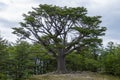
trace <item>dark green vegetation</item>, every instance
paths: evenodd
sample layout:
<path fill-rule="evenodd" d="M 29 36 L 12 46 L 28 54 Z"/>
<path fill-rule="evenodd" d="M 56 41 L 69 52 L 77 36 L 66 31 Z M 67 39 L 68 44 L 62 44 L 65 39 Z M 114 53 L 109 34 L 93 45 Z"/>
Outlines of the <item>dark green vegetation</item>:
<path fill-rule="evenodd" d="M 32 75 L 44 74 L 49 72 L 64 73 L 78 71 L 85 71 L 100 72 L 114 75 L 119 76 L 120 74 L 120 46 L 118 45 L 114 45 L 111 41 L 106 48 L 102 48 L 102 40 L 99 36 L 103 36 L 106 29 L 105 27 L 101 27 L 100 25 L 101 21 L 100 20 L 100 16 L 87 16 L 87 10 L 83 7 L 72 8 L 68 7 L 62 7 L 47 5 L 41 5 L 37 8 L 34 8 L 34 11 L 30 12 L 26 15 L 27 14 L 24 14 L 25 20 L 24 18 L 24 22 L 21 22 L 21 27 L 17 28 L 13 28 L 14 32 L 13 33 L 19 35 L 20 39 L 14 43 L 11 44 L 2 38 L 0 38 L 0 79 L 3 80 L 23 80 L 27 78 Z M 25 41 L 25 38 L 29 39 L 33 41 L 33 43 L 31 44 Z"/>
<path fill-rule="evenodd" d="M 5 39 L 4 41 L 1 37 L 0 42 L 0 79 L 3 80 L 23 80 L 33 75 L 37 75 L 46 73 L 51 72 L 55 72 L 57 67 L 57 62 L 55 58 L 50 55 L 47 54 L 46 52 L 47 52 L 42 45 L 37 44 L 39 43 L 29 44 L 29 43 L 24 41 L 20 41 L 10 45 Z M 73 52 L 66 57 L 66 65 L 68 72 L 72 73 L 80 71 L 86 71 L 99 72 L 112 75 L 119 76 L 120 74 L 120 46 L 118 45 L 114 45 L 111 41 L 105 49 L 101 48 L 98 48 L 96 52 L 93 52 L 91 48 L 87 50 L 83 50 L 82 53 L 79 54 L 79 52 Z M 98 77 L 93 77 L 96 78 Z"/>

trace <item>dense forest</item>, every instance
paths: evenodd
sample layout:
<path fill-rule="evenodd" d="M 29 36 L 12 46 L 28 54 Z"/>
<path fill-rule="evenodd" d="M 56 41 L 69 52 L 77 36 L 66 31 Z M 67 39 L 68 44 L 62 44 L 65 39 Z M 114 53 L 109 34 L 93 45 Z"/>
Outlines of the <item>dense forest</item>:
<path fill-rule="evenodd" d="M 12 43 L 2 37 L 0 37 L 0 79 L 3 80 L 23 80 L 27 78 L 32 75 L 36 75 L 43 74 L 50 72 L 63 73 L 67 73 L 77 71 L 88 71 L 104 73 L 119 76 L 120 74 L 120 45 L 116 45 L 112 42 L 109 42 L 107 46 L 103 47 L 102 43 L 102 39 L 100 37 L 105 35 L 106 27 L 101 27 L 100 24 L 102 21 L 100 20 L 101 16 L 89 16 L 88 17 L 86 8 L 82 7 L 78 7 L 74 8 L 70 7 L 61 7 L 49 5 L 44 4 L 46 5 L 41 5 L 40 4 L 38 8 L 32 8 L 35 10 L 27 13 L 29 14 L 24 14 L 24 21 L 20 23 L 21 27 L 17 27 L 13 28 L 14 32 L 12 33 L 17 35 L 20 37 L 16 42 Z M 29 39 L 34 43 L 30 43 L 25 39 Z"/>

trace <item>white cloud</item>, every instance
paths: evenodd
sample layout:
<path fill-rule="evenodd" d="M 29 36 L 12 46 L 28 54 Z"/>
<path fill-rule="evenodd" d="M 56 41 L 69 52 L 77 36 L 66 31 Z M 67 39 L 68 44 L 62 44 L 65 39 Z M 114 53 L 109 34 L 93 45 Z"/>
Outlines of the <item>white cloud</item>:
<path fill-rule="evenodd" d="M 13 43 L 16 39 L 16 35 L 11 34 L 12 30 L 10 27 L 5 28 L 7 27 L 1 27 L 1 26 L 5 26 L 4 25 L 0 25 L 0 30 L 0 35 L 4 38 L 12 42 L 13 40 Z"/>
<path fill-rule="evenodd" d="M 5 8 L 5 10 L 0 12 L 0 17 L 10 21 L 20 21 L 22 18 L 22 14 L 27 12 L 32 9 L 32 6 L 36 6 L 36 3 L 32 3 L 34 2 L 32 0 L 28 0 L 28 3 L 27 0 L 16 0 L 14 1 L 10 0 L 12 1 L 5 0 L 1 1 L 3 2 L 8 6 L 6 10 Z"/>
<path fill-rule="evenodd" d="M 108 42 L 114 42 L 116 44 L 120 44 L 120 40 L 112 38 L 113 37 L 103 37 L 103 41 L 104 39 L 103 43 L 105 48 L 108 44 Z"/>

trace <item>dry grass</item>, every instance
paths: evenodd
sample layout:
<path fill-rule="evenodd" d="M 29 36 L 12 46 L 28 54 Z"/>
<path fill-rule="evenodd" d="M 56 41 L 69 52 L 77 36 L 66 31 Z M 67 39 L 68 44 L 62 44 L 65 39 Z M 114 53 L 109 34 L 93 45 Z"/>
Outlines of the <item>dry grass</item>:
<path fill-rule="evenodd" d="M 27 80 L 120 80 L 120 78 L 118 77 L 111 76 L 98 74 L 99 73 L 85 72 L 81 72 L 83 73 L 78 73 L 72 74 L 74 73 L 70 74 L 47 74 L 34 76 L 31 78 Z"/>

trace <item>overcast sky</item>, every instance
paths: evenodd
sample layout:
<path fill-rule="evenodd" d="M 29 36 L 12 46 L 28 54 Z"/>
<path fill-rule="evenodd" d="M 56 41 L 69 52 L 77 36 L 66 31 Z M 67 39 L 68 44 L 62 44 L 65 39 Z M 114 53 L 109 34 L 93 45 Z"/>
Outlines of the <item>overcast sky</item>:
<path fill-rule="evenodd" d="M 0 0 L 0 32 L 1 36 L 8 40 L 13 42 L 14 41 L 16 40 L 16 36 L 11 33 L 12 31 L 12 29 L 10 28 L 20 26 L 19 23 L 20 22 L 23 20 L 22 14 L 32 10 L 32 7 L 36 7 L 40 4 L 50 4 L 60 6 L 79 7 L 77 6 L 83 6 L 88 9 L 88 14 L 94 16 L 98 15 L 102 16 L 102 21 L 103 21 L 101 25 L 107 27 L 106 35 L 103 38 L 103 44 L 105 45 L 108 43 L 106 42 L 112 41 L 119 44 L 120 42 L 120 26 L 119 28 L 120 22 L 120 0 Z"/>

